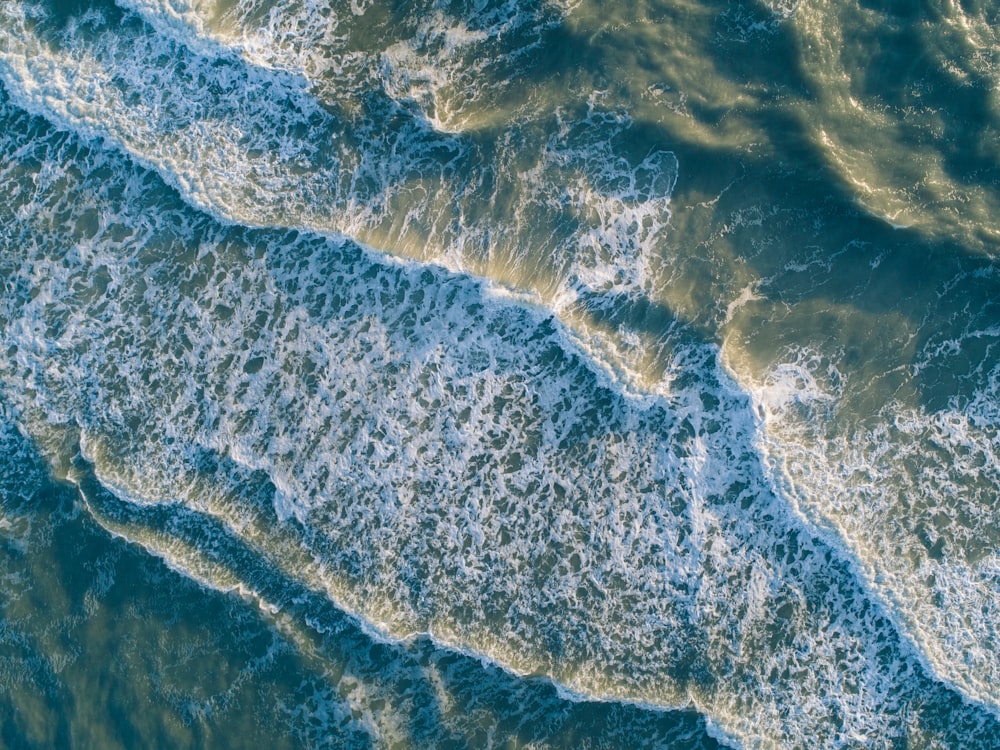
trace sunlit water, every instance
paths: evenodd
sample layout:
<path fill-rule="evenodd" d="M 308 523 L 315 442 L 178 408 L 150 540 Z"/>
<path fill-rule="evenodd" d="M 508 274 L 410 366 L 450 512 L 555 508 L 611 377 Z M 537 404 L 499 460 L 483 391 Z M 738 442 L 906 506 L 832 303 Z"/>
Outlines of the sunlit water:
<path fill-rule="evenodd" d="M 0 4 L 0 741 L 8 747 L 803 747 L 994 748 L 1000 745 L 1000 161 L 1000 16 L 990 2 L 714 2 L 352 3 L 156 0 L 17 2 Z"/>

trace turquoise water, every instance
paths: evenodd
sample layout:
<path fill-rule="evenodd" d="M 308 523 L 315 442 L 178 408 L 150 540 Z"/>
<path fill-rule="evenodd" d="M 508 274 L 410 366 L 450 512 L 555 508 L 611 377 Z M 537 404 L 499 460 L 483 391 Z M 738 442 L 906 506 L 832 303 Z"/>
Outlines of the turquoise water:
<path fill-rule="evenodd" d="M 793 747 L 992 748 L 1000 745 L 1000 308 L 1000 50 L 998 9 L 988 3 L 690 2 L 600 4 L 584 2 L 351 3 L 160 0 L 17 2 L 0 5 L 0 617 L 0 745 L 14 747 Z"/>

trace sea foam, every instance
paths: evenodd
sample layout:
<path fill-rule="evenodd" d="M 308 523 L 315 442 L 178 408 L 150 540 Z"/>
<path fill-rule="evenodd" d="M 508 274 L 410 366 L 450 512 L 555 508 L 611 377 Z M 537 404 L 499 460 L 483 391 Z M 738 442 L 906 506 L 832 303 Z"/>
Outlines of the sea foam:
<path fill-rule="evenodd" d="M 929 678 L 836 550 L 813 535 L 771 488 L 756 445 L 760 424 L 751 400 L 720 367 L 718 350 L 678 323 L 664 344 L 672 376 L 653 396 L 634 397 L 550 312 L 490 293 L 489 283 L 433 266 L 386 260 L 348 240 L 302 231 L 224 225 L 190 208 L 155 175 L 111 149 L 62 133 L 6 104 L 3 272 L 18 292 L 4 295 L 2 381 L 23 427 L 55 463 L 67 461 L 65 432 L 79 431 L 96 476 L 134 511 L 109 526 L 211 585 L 255 591 L 253 548 L 276 570 L 296 560 L 293 576 L 392 639 L 423 633 L 526 674 L 541 673 L 583 695 L 667 706 L 695 705 L 747 745 L 810 737 L 830 747 L 866 737 L 931 731 L 919 711 L 903 719 L 904 704 L 956 714 L 949 731 L 963 733 L 982 718 Z"/>

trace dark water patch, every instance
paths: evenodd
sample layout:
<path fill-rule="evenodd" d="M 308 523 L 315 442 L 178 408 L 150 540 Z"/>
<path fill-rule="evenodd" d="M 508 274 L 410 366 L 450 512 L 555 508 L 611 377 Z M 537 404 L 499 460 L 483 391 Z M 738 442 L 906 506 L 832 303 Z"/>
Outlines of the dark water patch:
<path fill-rule="evenodd" d="M 56 47 L 69 46 L 81 40 L 94 38 L 98 35 L 123 24 L 126 14 L 113 0 L 40 0 L 31 5 L 42 12 L 33 14 L 36 19 L 32 29 L 41 38 Z"/>
<path fill-rule="evenodd" d="M 78 510 L 76 489 L 47 481 L 36 489 L 30 529 L 17 549 L 0 549 L 0 573 L 6 593 L 0 600 L 0 649 L 4 678 L 0 696 L 3 746 L 12 748 L 173 746 L 196 747 L 297 747 L 290 724 L 278 712 L 273 700 L 297 701 L 303 666 L 291 651 L 239 598 L 205 591 L 121 539 L 110 537 Z M 362 747 L 342 733 L 334 737 L 334 747 Z"/>

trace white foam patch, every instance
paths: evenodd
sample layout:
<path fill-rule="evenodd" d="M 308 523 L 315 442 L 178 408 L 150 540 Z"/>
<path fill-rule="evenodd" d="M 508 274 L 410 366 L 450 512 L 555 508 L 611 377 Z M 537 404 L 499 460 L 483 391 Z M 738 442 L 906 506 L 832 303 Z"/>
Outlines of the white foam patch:
<path fill-rule="evenodd" d="M 1000 648 L 995 625 L 1000 606 L 996 553 L 1000 523 L 995 501 L 1000 485 L 1000 441 L 996 406 L 999 371 L 993 371 L 985 388 L 965 407 L 936 411 L 892 401 L 871 417 L 852 424 L 837 420 L 836 394 L 825 391 L 818 383 L 831 381 L 817 352 L 801 352 L 795 360 L 772 367 L 767 381 L 754 388 L 765 422 L 762 445 L 781 483 L 811 522 L 832 532 L 857 553 L 860 572 L 877 594 L 889 603 L 933 672 L 972 698 L 997 709 L 995 685 L 1000 677 Z"/>
<path fill-rule="evenodd" d="M 217 4 L 214 0 L 122 0 L 115 3 L 122 8 L 133 10 L 155 29 L 159 35 L 168 37 L 181 44 L 192 47 L 201 55 L 218 56 L 224 54 L 224 46 L 214 39 L 205 20 L 214 14 Z"/>
<path fill-rule="evenodd" d="M 814 536 L 770 489 L 757 452 L 758 416 L 718 363 L 718 351 L 677 326 L 663 343 L 672 375 L 654 396 L 634 397 L 593 361 L 551 314 L 490 293 L 485 283 L 419 264 L 385 262 L 349 243 L 305 232 L 265 231 L 220 225 L 180 203 L 159 179 L 108 149 L 85 145 L 4 104 L 0 188 L 0 264 L 8 285 L 0 302 L 0 381 L 20 414 L 19 423 L 57 462 L 64 447 L 43 435 L 80 428 L 99 477 L 145 504 L 177 503 L 213 518 L 274 561 L 293 559 L 297 575 L 394 639 L 420 631 L 526 674 L 540 673 L 581 694 L 667 706 L 694 704 L 746 744 L 793 743 L 804 737 L 829 746 L 907 733 L 903 705 L 951 700 L 923 672 L 841 558 Z M 600 214 L 602 201 L 662 200 L 670 185 L 637 176 L 635 184 L 596 180 L 578 210 Z M 265 478 L 275 487 L 276 523 L 241 490 Z M 549 157 L 565 176 L 577 168 L 572 138 L 560 134 Z M 811 401 L 776 395 L 772 410 Z M 791 391 L 809 395 L 804 364 Z M 223 567 L 239 580 L 239 560 Z"/>
<path fill-rule="evenodd" d="M 87 32 L 44 40 L 33 34 L 31 16 L 44 12 L 34 4 L 5 4 L 1 24 L 0 76 L 19 105 L 66 129 L 117 145 L 173 185 L 189 202 L 219 218 L 255 226 L 294 226 L 344 234 L 391 253 L 433 261 L 538 294 L 543 302 L 564 306 L 593 291 L 649 295 L 650 253 L 669 216 L 668 205 L 678 168 L 671 153 L 656 149 L 637 157 L 626 152 L 632 121 L 623 113 L 611 111 L 592 92 L 553 113 L 551 103 L 539 102 L 521 109 L 483 103 L 495 90 L 483 80 L 509 80 L 543 31 L 559 19 L 560 8 L 499 3 L 457 17 L 441 8 L 402 23 L 401 37 L 378 55 L 350 52 L 352 39 L 364 29 L 349 17 L 311 13 L 296 4 L 268 9 L 238 5 L 228 11 L 239 32 L 231 39 L 211 30 L 199 7 L 137 1 L 119 24 L 91 17 Z M 499 108 L 509 129 L 486 140 L 460 136 L 464 121 L 485 107 Z M 248 52 L 252 34 L 265 34 L 257 49 L 265 61 Z M 446 88 L 453 104 L 441 104 Z"/>
<path fill-rule="evenodd" d="M 787 19 L 794 15 L 798 10 L 801 3 L 800 0 L 768 0 L 764 3 L 774 16 L 782 20 Z"/>
<path fill-rule="evenodd" d="M 67 37 L 59 48 L 31 34 L 29 18 L 20 5 L 4 5 L 0 34 L 5 39 L 0 71 L 13 96 L 29 111 L 42 114 L 59 126 L 116 143 L 159 172 L 194 203 L 217 214 L 251 223 L 295 223 L 296 212 L 313 202 L 310 198 L 336 185 L 342 168 L 332 147 L 338 137 L 332 120 L 304 90 L 304 83 L 287 74 L 249 68 L 233 57 L 205 59 L 173 39 L 159 36 L 134 18 L 112 28 L 98 19 L 92 41 L 81 35 Z"/>

